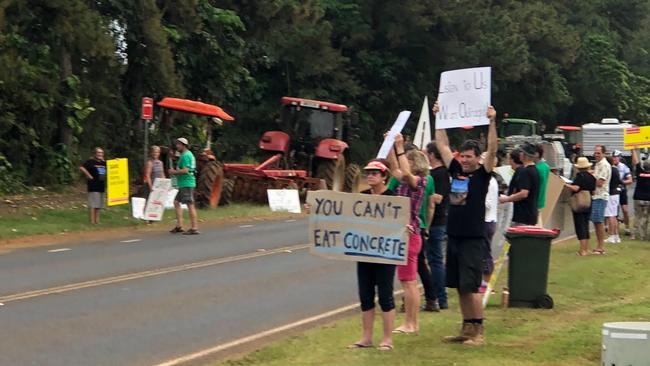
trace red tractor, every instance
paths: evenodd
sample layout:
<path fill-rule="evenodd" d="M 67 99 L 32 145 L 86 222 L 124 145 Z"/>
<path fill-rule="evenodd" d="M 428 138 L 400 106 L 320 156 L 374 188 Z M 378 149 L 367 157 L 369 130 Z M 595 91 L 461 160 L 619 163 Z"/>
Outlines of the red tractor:
<path fill-rule="evenodd" d="M 327 102 L 283 96 L 281 100 L 282 108 L 280 122 L 281 131 L 271 131 L 264 133 L 258 146 L 265 151 L 284 154 L 281 160 L 284 169 L 299 169 L 306 170 L 313 177 L 323 179 L 330 190 L 352 192 L 358 189 L 360 171 L 358 166 L 350 163 L 349 143 L 352 139 L 353 129 L 348 106 Z"/>

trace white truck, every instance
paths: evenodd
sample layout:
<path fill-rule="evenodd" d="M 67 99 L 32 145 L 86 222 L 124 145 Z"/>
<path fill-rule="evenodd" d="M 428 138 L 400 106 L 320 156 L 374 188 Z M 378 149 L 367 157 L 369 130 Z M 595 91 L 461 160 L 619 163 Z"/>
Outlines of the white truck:
<path fill-rule="evenodd" d="M 632 151 L 624 149 L 624 133 L 625 129 L 635 127 L 632 123 L 622 122 L 615 118 L 603 118 L 600 123 L 589 123 L 582 126 L 582 154 L 585 156 L 593 156 L 594 150 L 596 145 L 604 145 L 608 153 L 614 150 L 618 150 L 622 151 L 624 156 L 630 156 Z"/>

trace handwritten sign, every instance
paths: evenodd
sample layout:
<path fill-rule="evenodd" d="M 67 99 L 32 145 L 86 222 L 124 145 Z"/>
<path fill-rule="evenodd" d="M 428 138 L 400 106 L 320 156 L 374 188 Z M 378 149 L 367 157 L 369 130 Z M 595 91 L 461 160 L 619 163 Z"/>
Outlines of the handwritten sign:
<path fill-rule="evenodd" d="M 125 204 L 129 204 L 129 186 L 128 163 L 128 159 L 124 158 L 125 159 L 114 159 L 106 161 L 107 167 L 107 205 L 110 206 Z"/>
<path fill-rule="evenodd" d="M 438 99 L 439 107 L 439 111 L 436 116 L 436 129 L 444 129 L 471 126 L 489 125 L 489 120 L 486 115 L 488 107 L 491 103 L 491 67 L 463 69 L 443 72 L 441 75 Z"/>
<path fill-rule="evenodd" d="M 294 189 L 268 189 L 267 192 L 268 200 L 271 211 L 276 212 L 280 212 L 301 213 L 300 202 L 299 197 L 298 190 Z"/>
<path fill-rule="evenodd" d="M 309 241 L 312 245 L 311 250 L 312 254 L 332 259 L 354 261 L 402 265 L 406 264 L 408 252 L 408 235 L 406 227 L 409 222 L 410 202 L 407 197 L 344 193 L 322 190 L 308 192 L 307 201 L 311 208 L 311 213 L 309 219 Z"/>
<path fill-rule="evenodd" d="M 144 215 L 145 219 L 151 221 L 160 221 L 162 220 L 165 208 L 165 202 L 167 199 L 172 186 L 171 179 L 159 178 L 155 178 L 152 189 L 147 200 Z"/>
<path fill-rule="evenodd" d="M 624 138 L 624 149 L 629 150 L 641 148 L 645 148 L 650 147 L 650 126 L 645 126 L 641 127 L 637 127 L 625 129 Z"/>
<path fill-rule="evenodd" d="M 401 111 L 396 120 L 387 135 L 382 145 L 381 146 L 377 156 L 378 159 L 386 159 L 394 143 L 396 135 L 401 132 L 409 118 L 412 112 L 409 111 Z"/>

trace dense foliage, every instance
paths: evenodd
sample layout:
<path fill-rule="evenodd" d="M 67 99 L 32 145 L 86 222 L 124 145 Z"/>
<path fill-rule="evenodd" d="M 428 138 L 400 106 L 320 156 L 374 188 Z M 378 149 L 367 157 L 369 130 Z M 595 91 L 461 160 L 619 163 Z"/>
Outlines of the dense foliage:
<path fill-rule="evenodd" d="M 139 119 L 140 97 L 181 96 L 217 104 L 236 117 L 238 122 L 221 127 L 215 149 L 225 160 L 253 155 L 260 132 L 272 127 L 278 115 L 280 96 L 287 95 L 325 99 L 353 106 L 359 116 L 360 138 L 353 147 L 356 158 L 367 157 L 375 149 L 382 132 L 400 109 L 418 110 L 424 94 L 435 97 L 440 71 L 475 66 L 493 66 L 493 99 L 498 111 L 543 121 L 546 125 L 583 123 L 614 116 L 644 125 L 650 112 L 650 0 L 496 0 L 487 2 L 466 0 L 364 0 L 279 0 L 257 1 L 204 0 L 0 0 L 0 133 L 0 192 L 26 184 L 67 184 L 76 177 L 76 165 L 95 145 L 105 146 L 109 156 L 126 156 L 141 161 L 143 127 Z M 204 120 L 177 115 L 156 122 L 199 141 L 204 133 Z M 153 132 L 153 142 L 165 143 L 165 135 Z"/>

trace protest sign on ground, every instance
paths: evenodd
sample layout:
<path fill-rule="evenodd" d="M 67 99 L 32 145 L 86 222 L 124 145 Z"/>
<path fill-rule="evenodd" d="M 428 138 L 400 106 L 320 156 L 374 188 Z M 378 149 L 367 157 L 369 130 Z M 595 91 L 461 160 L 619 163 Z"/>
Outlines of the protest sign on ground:
<path fill-rule="evenodd" d="M 439 107 L 439 111 L 436 116 L 436 129 L 444 129 L 471 126 L 489 125 L 489 120 L 486 115 L 489 105 L 491 105 L 491 67 L 482 67 L 480 68 L 475 68 L 446 71 L 441 74 L 438 99 Z"/>
<path fill-rule="evenodd" d="M 129 186 L 128 163 L 128 159 L 124 158 L 125 159 L 114 159 L 106 161 L 107 167 L 107 205 L 110 206 L 125 204 L 129 204 Z"/>
<path fill-rule="evenodd" d="M 145 219 L 144 212 L 145 207 L 146 203 L 146 199 L 145 198 L 137 197 L 133 197 L 131 198 L 132 210 L 132 214 L 133 218 L 140 219 L 142 220 Z"/>
<path fill-rule="evenodd" d="M 321 190 L 308 192 L 307 202 L 310 206 L 309 227 L 309 241 L 312 245 L 311 253 L 320 256 L 333 259 L 363 262 L 382 263 L 402 265 L 406 263 L 408 252 L 408 237 L 407 226 L 409 222 L 410 200 L 406 197 L 345 193 Z"/>
<path fill-rule="evenodd" d="M 171 179 L 159 178 L 155 178 L 152 190 L 148 197 L 144 214 L 146 219 L 152 221 L 160 221 L 162 220 L 165 208 L 165 202 L 171 189 Z"/>
<path fill-rule="evenodd" d="M 401 132 L 409 118 L 411 113 L 410 111 L 401 111 L 396 120 L 388 133 L 378 153 L 377 158 L 386 159 L 394 143 L 396 135 Z"/>
<path fill-rule="evenodd" d="M 268 200 L 271 211 L 276 212 L 280 212 L 301 213 L 300 202 L 299 197 L 298 190 L 294 189 L 268 189 L 267 192 Z"/>
<path fill-rule="evenodd" d="M 626 129 L 624 135 L 624 148 L 627 150 L 650 147 L 650 126 L 645 126 L 641 127 L 630 128 Z"/>

